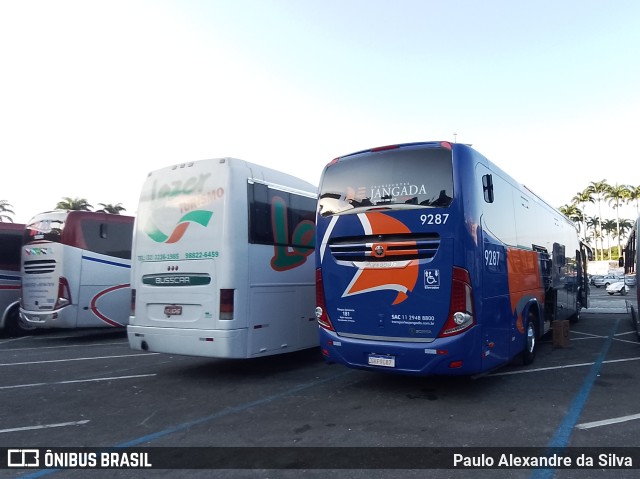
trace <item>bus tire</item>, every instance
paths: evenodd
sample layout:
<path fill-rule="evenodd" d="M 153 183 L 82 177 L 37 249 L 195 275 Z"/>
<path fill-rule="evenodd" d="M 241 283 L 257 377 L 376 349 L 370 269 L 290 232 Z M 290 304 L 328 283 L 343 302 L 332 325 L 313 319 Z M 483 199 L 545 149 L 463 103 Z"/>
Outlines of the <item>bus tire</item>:
<path fill-rule="evenodd" d="M 529 365 L 533 363 L 536 355 L 537 349 L 538 329 L 537 318 L 533 312 L 528 312 L 525 328 L 526 333 L 525 344 L 522 354 L 522 365 Z"/>
<path fill-rule="evenodd" d="M 580 309 L 576 308 L 576 313 L 572 315 L 569 319 L 570 323 L 573 324 L 577 323 L 580 319 Z"/>
<path fill-rule="evenodd" d="M 36 329 L 36 327 L 25 322 L 22 318 L 19 313 L 19 308 L 16 306 L 9 311 L 6 321 L 5 328 L 8 335 L 13 336 L 23 336 L 32 332 Z"/>

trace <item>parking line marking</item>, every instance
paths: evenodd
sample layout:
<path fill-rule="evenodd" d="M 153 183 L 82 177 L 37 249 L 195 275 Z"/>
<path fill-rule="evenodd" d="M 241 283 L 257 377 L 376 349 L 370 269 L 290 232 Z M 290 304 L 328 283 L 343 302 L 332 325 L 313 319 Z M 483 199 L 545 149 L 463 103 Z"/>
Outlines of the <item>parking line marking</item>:
<path fill-rule="evenodd" d="M 565 448 L 568 444 L 573 430 L 585 406 L 594 383 L 599 375 L 601 369 L 613 341 L 614 335 L 618 329 L 620 323 L 620 319 L 616 319 L 607 339 L 604 344 L 597 359 L 593 364 L 586 376 L 580 389 L 572 401 L 562 421 L 556 430 L 551 440 L 548 444 L 548 448 Z M 532 479 L 549 479 L 554 477 L 556 469 L 551 467 L 550 469 L 538 469 L 529 477 Z"/>
<path fill-rule="evenodd" d="M 141 444 L 152 442 L 174 433 L 186 430 L 192 427 L 201 425 L 229 415 L 238 413 L 256 407 L 261 406 L 285 397 L 329 382 L 352 374 L 355 370 L 347 369 L 346 371 L 321 379 L 314 380 L 292 387 L 287 390 L 266 397 L 227 408 L 207 416 L 202 417 L 170 427 L 164 429 L 111 447 L 122 448 L 138 446 Z M 26 475 L 20 476 L 23 479 L 34 479 L 64 471 L 61 469 L 43 469 Z"/>
<path fill-rule="evenodd" d="M 161 353 L 142 353 L 140 354 L 119 355 L 113 356 L 85 357 L 81 358 L 75 358 L 55 360 L 36 361 L 30 362 L 8 363 L 0 363 L 0 367 L 3 366 L 8 366 L 31 365 L 40 364 L 55 363 L 77 361 L 95 360 L 102 359 L 112 359 L 143 356 L 157 355 Z"/>
<path fill-rule="evenodd" d="M 0 433 L 19 432 L 24 431 L 35 430 L 60 427 L 75 426 L 87 424 L 91 420 L 83 420 L 79 421 L 61 423 L 44 425 L 30 426 L 22 427 L 7 429 L 0 430 Z"/>
<path fill-rule="evenodd" d="M 96 378 L 79 380 L 71 380 L 54 382 L 44 383 L 37 383 L 16 385 L 4 386 L 0 386 L 0 390 L 43 386 L 50 385 L 56 385 L 73 384 L 87 382 L 98 382 L 114 380 L 129 379 L 148 377 L 156 376 L 157 374 L 154 373 L 150 374 L 133 375 L 116 377 Z"/>
<path fill-rule="evenodd" d="M 591 366 L 595 363 L 591 362 L 592 363 L 582 363 L 549 367 L 530 369 L 513 371 L 501 372 L 493 373 L 485 377 L 503 376 L 510 375 L 525 374 L 529 373 L 540 372 L 579 367 Z"/>
<path fill-rule="evenodd" d="M 514 371 L 500 372 L 493 373 L 485 377 L 501 376 L 522 374 L 555 370 L 570 368 L 592 366 L 596 363 L 594 362 L 587 363 L 581 363 L 549 367 Z M 602 360 L 602 364 L 610 364 L 622 362 L 635 361 L 640 360 L 640 357 L 633 357 L 631 358 L 626 358 L 603 361 Z"/>
<path fill-rule="evenodd" d="M 12 338 L 2 341 L 0 341 L 0 345 L 12 342 L 14 342 L 22 340 L 27 339 L 27 336 L 22 336 L 24 337 Z"/>
<path fill-rule="evenodd" d="M 53 349 L 74 348 L 93 347 L 100 346 L 111 346 L 128 345 L 128 341 L 117 341 L 119 342 L 99 343 L 77 344 L 66 345 L 50 346 L 43 346 L 28 347 L 18 348 L 4 349 L 0 349 L 0 353 L 3 352 L 12 352 L 19 351 L 40 350 Z M 1 345 L 5 343 L 0 342 Z"/>
<path fill-rule="evenodd" d="M 625 422 L 633 420 L 640 419 L 640 414 L 631 415 L 620 417 L 597 421 L 585 423 L 580 424 L 575 426 L 578 429 L 583 429 L 583 430 L 592 428 Z"/>

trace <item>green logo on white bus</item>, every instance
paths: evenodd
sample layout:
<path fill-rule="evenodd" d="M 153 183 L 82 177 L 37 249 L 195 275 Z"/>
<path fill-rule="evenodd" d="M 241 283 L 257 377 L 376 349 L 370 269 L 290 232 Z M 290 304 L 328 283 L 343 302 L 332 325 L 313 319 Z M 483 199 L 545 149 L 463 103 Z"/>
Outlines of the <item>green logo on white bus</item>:
<path fill-rule="evenodd" d="M 211 277 L 207 274 L 186 274 L 166 273 L 164 274 L 156 274 L 144 275 L 142 279 L 143 284 L 154 286 L 189 286 L 208 285 L 211 281 Z"/>
<path fill-rule="evenodd" d="M 204 227 L 208 225 L 213 215 L 213 211 L 199 210 L 195 210 L 187 213 L 180 218 L 173 230 L 169 235 L 166 234 L 150 222 L 144 228 L 145 233 L 154 241 L 158 243 L 165 243 L 170 244 L 178 242 L 183 236 L 191 223 L 196 223 Z"/>

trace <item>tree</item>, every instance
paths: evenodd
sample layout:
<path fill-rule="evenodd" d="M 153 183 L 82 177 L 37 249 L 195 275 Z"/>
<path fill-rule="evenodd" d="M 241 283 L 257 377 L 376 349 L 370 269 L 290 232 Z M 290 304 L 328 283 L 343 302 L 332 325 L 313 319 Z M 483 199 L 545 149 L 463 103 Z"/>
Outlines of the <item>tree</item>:
<path fill-rule="evenodd" d="M 610 186 L 604 194 L 605 199 L 609 199 L 609 204 L 616 209 L 616 225 L 615 236 L 617 237 L 618 247 L 618 251 L 621 251 L 621 243 L 619 209 L 620 205 L 622 201 L 626 201 L 630 194 L 629 188 L 625 185 L 616 185 L 614 186 Z"/>
<path fill-rule="evenodd" d="M 621 219 L 619 223 L 619 225 L 620 233 L 622 237 L 626 237 L 627 236 L 627 232 L 631 230 L 633 228 L 634 224 L 633 220 L 627 219 Z"/>
<path fill-rule="evenodd" d="M 98 205 L 102 207 L 100 210 L 96 210 L 96 211 L 108 213 L 113 214 L 122 214 L 120 213 L 127 210 L 123 207 L 121 203 L 114 204 L 110 204 L 98 203 L 100 204 Z"/>
<path fill-rule="evenodd" d="M 13 220 L 9 214 L 11 214 L 12 215 L 16 213 L 11 209 L 12 205 L 6 200 L 0 200 L 0 222 L 2 222 L 6 220 L 6 222 L 13 222 Z"/>
<path fill-rule="evenodd" d="M 608 259 L 610 260 L 612 259 L 611 248 L 611 237 L 616 234 L 617 226 L 617 222 L 613 220 L 606 220 L 603 222 L 601 222 L 602 231 L 606 233 L 607 238 L 608 252 Z M 603 247 L 604 249 L 604 244 Z"/>
<path fill-rule="evenodd" d="M 592 229 L 593 233 L 592 234 L 594 243 L 595 255 L 596 260 L 598 256 L 598 240 L 601 236 L 601 232 L 599 228 L 600 223 L 600 219 L 596 215 L 591 217 L 586 217 L 587 230 Z"/>
<path fill-rule="evenodd" d="M 90 211 L 94 207 L 89 204 L 87 200 L 83 198 L 77 198 L 63 197 L 61 201 L 57 203 L 56 208 L 57 209 L 71 210 Z"/>
<path fill-rule="evenodd" d="M 582 224 L 584 228 L 584 236 L 586 241 L 587 236 L 586 213 L 586 203 L 595 203 L 595 200 L 588 188 L 580 192 L 578 192 L 571 200 L 573 204 L 581 206 L 581 210 L 583 215 Z"/>
<path fill-rule="evenodd" d="M 574 204 L 570 205 L 564 205 L 559 208 L 559 211 L 569 218 L 571 221 L 580 223 L 583 222 L 584 218 L 583 212 Z"/>
<path fill-rule="evenodd" d="M 636 218 L 640 216 L 640 186 L 633 186 L 629 185 L 628 187 L 629 191 L 629 195 L 626 200 L 628 204 L 635 201 L 636 207 Z"/>
<path fill-rule="evenodd" d="M 595 198 L 598 204 L 598 221 L 602 217 L 601 208 L 601 202 L 604 197 L 605 192 L 611 187 L 606 183 L 606 179 L 596 182 L 591 182 L 587 189 Z M 604 259 L 604 243 L 602 239 L 602 248 L 601 259 Z M 603 225 L 599 222 L 598 228 L 601 230 Z"/>

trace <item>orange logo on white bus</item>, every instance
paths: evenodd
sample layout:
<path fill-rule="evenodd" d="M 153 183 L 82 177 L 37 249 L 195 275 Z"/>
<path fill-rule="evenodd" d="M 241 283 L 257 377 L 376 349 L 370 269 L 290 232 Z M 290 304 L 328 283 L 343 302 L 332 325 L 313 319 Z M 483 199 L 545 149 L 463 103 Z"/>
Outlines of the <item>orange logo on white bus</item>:
<path fill-rule="evenodd" d="M 417 282 L 419 270 L 418 260 L 408 260 L 406 261 L 382 263 L 378 262 L 370 262 L 361 264 L 359 269 L 346 289 L 342 296 L 344 297 L 371 292 L 387 290 L 397 291 L 397 295 L 392 304 L 395 305 L 405 301 Z M 358 214 L 366 235 L 380 235 L 410 233 L 409 228 L 401 222 L 380 212 Z M 387 245 L 381 241 L 372 245 L 372 256 L 383 259 L 387 253 Z"/>

